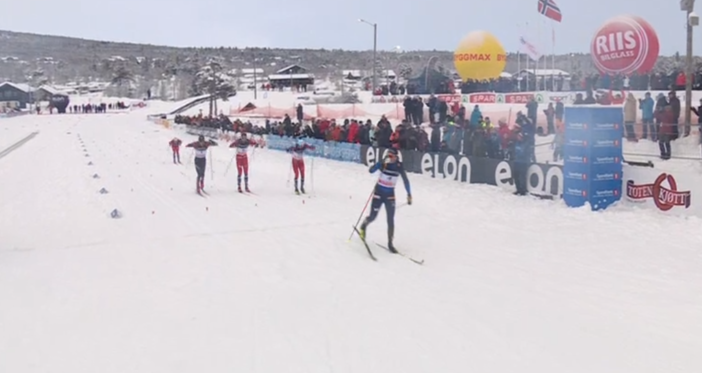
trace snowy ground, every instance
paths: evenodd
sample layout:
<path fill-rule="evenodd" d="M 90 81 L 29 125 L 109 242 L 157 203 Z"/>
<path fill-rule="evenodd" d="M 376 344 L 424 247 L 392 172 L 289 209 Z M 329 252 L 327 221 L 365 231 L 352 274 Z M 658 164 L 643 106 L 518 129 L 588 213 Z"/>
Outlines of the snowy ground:
<path fill-rule="evenodd" d="M 106 115 L 28 116 L 0 121 L 1 149 L 37 130 L 41 134 L 0 160 L 0 364 L 0 372 L 57 373 L 333 372 L 337 373 L 438 372 L 638 373 L 702 372 L 702 248 L 701 219 L 673 217 L 652 211 L 622 207 L 599 213 L 567 208 L 561 203 L 513 197 L 509 191 L 410 175 L 416 204 L 398 208 L 396 245 L 408 254 L 427 261 L 422 267 L 374 248 L 380 261 L 371 262 L 358 240 L 346 241 L 375 180 L 362 166 L 315 159 L 313 197 L 296 197 L 286 182 L 290 163 L 287 154 L 259 149 L 251 157 L 251 186 L 256 196 L 236 194 L 234 172 L 224 173 L 232 153 L 224 148 L 213 150 L 214 170 L 206 179 L 211 196 L 205 199 L 194 194 L 194 167 L 189 162 L 189 151 L 183 151 L 183 166 L 172 165 L 167 142 L 173 134 L 144 120 L 143 113 Z M 369 231 L 370 240 L 384 243 L 385 223 L 383 213 Z M 115 207 L 124 213 L 122 220 L 108 218 Z"/>

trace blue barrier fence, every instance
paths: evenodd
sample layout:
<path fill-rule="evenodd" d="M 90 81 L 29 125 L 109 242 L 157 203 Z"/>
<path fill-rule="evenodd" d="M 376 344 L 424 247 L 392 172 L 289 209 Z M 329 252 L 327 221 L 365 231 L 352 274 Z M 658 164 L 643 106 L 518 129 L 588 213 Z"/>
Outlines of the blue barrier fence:
<path fill-rule="evenodd" d="M 341 161 L 357 163 L 361 163 L 361 146 L 358 144 L 344 143 L 328 142 L 316 139 L 304 138 L 305 143 L 315 147 L 315 150 L 310 150 L 306 151 L 307 155 Z M 267 147 L 271 149 L 284 151 L 293 146 L 296 140 L 289 137 L 283 137 L 275 135 L 267 135 Z"/>

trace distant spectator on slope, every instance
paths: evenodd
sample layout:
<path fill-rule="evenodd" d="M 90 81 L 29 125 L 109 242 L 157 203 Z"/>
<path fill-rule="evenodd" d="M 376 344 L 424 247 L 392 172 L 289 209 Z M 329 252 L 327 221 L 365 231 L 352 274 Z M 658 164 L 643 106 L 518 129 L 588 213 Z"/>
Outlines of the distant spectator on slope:
<path fill-rule="evenodd" d="M 512 163 L 513 179 L 516 188 L 515 195 L 523 196 L 528 194 L 527 179 L 528 169 L 533 151 L 531 147 L 530 141 L 526 135 L 522 132 L 522 129 L 519 124 L 515 124 L 510 140 L 511 144 Z M 529 122 L 527 118 L 525 122 Z"/>
<path fill-rule="evenodd" d="M 678 139 L 680 133 L 678 128 L 679 120 L 681 112 L 681 105 L 680 101 L 677 96 L 675 91 L 670 91 L 668 95 L 668 102 L 673 112 L 674 118 L 674 123 L 677 125 L 673 127 L 674 134 L 672 140 Z M 689 135 L 689 127 L 685 125 L 686 136 Z"/>
<path fill-rule="evenodd" d="M 675 115 L 674 109 L 672 105 L 667 105 L 663 111 L 658 113 L 661 124 L 659 132 L 659 146 L 661 159 L 666 160 L 670 159 L 672 154 L 671 141 L 676 134 L 677 125 Z"/>
<path fill-rule="evenodd" d="M 642 138 L 647 140 L 649 132 L 651 136 L 651 139 L 655 141 L 654 113 L 654 109 L 655 103 L 651 96 L 650 92 L 646 92 L 644 98 L 639 100 L 639 109 L 641 110 L 643 127 L 642 132 Z"/>
<path fill-rule="evenodd" d="M 637 141 L 636 135 L 634 130 L 634 126 L 636 122 L 637 106 L 637 101 L 633 94 L 634 93 L 629 92 L 626 98 L 623 109 L 624 113 L 625 135 L 628 141 Z"/>
<path fill-rule="evenodd" d="M 547 135 L 552 135 L 555 131 L 555 127 L 554 123 L 555 119 L 555 109 L 553 105 L 553 103 L 549 103 L 547 107 L 544 111 L 547 121 Z"/>
<path fill-rule="evenodd" d="M 475 105 L 470 117 L 470 122 L 472 125 L 474 129 L 478 128 L 480 123 L 482 119 L 482 113 L 479 107 L 479 105 Z"/>
<path fill-rule="evenodd" d="M 538 104 L 535 98 L 533 96 L 528 103 L 526 105 L 527 112 L 527 116 L 532 123 L 537 123 Z"/>

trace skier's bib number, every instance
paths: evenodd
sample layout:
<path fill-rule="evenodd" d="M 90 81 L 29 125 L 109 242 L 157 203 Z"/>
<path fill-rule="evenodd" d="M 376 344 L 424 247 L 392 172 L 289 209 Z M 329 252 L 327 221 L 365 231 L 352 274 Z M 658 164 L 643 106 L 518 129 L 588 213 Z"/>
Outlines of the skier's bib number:
<path fill-rule="evenodd" d="M 207 153 L 207 149 L 195 149 L 195 157 L 198 158 L 206 158 Z"/>
<path fill-rule="evenodd" d="M 240 145 L 236 148 L 237 154 L 237 155 L 241 156 L 247 154 L 247 149 L 248 145 Z"/>
<path fill-rule="evenodd" d="M 398 177 L 385 174 L 381 174 L 378 181 L 378 184 L 384 187 L 394 188 L 397 182 Z"/>
<path fill-rule="evenodd" d="M 296 160 L 302 160 L 303 158 L 303 153 L 301 152 L 293 152 L 292 157 Z"/>

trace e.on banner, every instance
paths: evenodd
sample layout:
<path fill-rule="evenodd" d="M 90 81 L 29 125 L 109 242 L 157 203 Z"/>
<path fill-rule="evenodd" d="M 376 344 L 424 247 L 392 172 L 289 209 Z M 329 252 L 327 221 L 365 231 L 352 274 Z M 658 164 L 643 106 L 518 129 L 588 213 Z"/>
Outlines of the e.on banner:
<path fill-rule="evenodd" d="M 624 194 L 628 202 L 638 206 L 642 206 L 677 215 L 690 215 L 702 217 L 702 204 L 693 204 L 693 194 L 702 193 L 698 186 L 702 179 L 699 175 L 673 175 L 661 170 L 630 166 L 625 166 L 623 172 L 625 181 L 624 188 Z"/>

